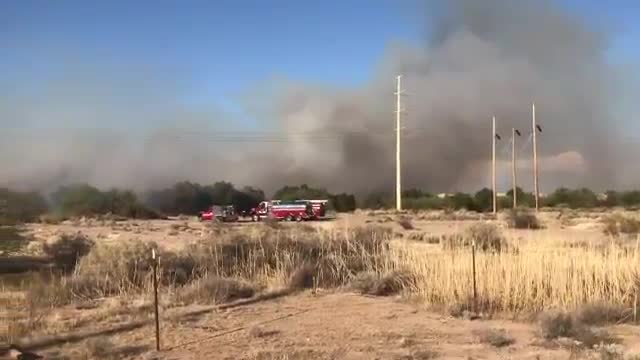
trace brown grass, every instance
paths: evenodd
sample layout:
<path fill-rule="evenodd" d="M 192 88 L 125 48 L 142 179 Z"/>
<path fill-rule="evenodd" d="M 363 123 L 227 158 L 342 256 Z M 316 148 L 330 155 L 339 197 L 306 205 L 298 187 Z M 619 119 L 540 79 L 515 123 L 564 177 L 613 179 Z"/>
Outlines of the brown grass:
<path fill-rule="evenodd" d="M 214 276 L 207 276 L 196 281 L 192 284 L 182 289 L 178 293 L 178 300 L 182 303 L 198 303 L 203 304 L 216 303 L 224 303 L 242 299 L 251 298 L 256 294 L 257 290 L 254 286 L 240 280 L 221 278 Z"/>
<path fill-rule="evenodd" d="M 70 271 L 74 269 L 80 258 L 88 254 L 94 245 L 94 241 L 79 232 L 75 234 L 64 234 L 55 239 L 48 241 L 43 244 L 43 251 L 47 256 L 51 257 L 55 265 L 60 269 L 64 271 Z"/>
<path fill-rule="evenodd" d="M 397 294 L 409 289 L 413 286 L 414 280 L 410 274 L 398 271 L 396 271 L 383 275 L 367 272 L 361 273 L 354 277 L 351 283 L 351 288 L 363 294 L 378 296 L 388 296 Z"/>
<path fill-rule="evenodd" d="M 508 212 L 507 223 L 510 228 L 516 229 L 520 229 L 537 230 L 543 228 L 543 227 L 538 218 L 531 210 L 527 209 L 513 209 Z"/>
<path fill-rule="evenodd" d="M 542 335 L 547 340 L 555 340 L 563 338 L 569 338 L 578 341 L 578 346 L 583 346 L 589 349 L 601 344 L 614 344 L 621 341 L 603 329 L 594 329 L 590 328 L 585 324 L 576 319 L 572 314 L 564 312 L 556 312 L 544 314 L 540 322 Z"/>
<path fill-rule="evenodd" d="M 414 226 L 411 218 L 406 216 L 403 216 L 399 218 L 397 222 L 404 230 L 414 230 L 415 228 L 415 226 Z"/>
<path fill-rule="evenodd" d="M 473 332 L 479 339 L 481 343 L 485 343 L 498 348 L 509 346 L 515 343 L 515 339 L 511 336 L 507 334 L 505 330 L 501 329 L 484 329 Z"/>
<path fill-rule="evenodd" d="M 608 235 L 617 236 L 624 234 L 636 234 L 640 233 L 640 221 L 635 218 L 628 216 L 620 214 L 616 214 L 605 217 L 601 220 L 604 224 L 604 233 Z"/>
<path fill-rule="evenodd" d="M 506 251 L 508 247 L 508 244 L 506 240 L 502 235 L 500 229 L 495 225 L 491 223 L 476 223 L 466 229 L 463 234 L 455 234 L 443 237 L 440 242 L 445 249 L 451 251 L 461 250 L 461 248 L 469 248 L 474 244 L 479 251 L 486 252 L 497 252 Z"/>
<path fill-rule="evenodd" d="M 85 250 L 76 252 L 77 264 L 69 274 L 56 280 L 34 282 L 26 297 L 13 306 L 32 310 L 31 315 L 23 313 L 11 321 L 11 334 L 0 334 L 5 339 L 21 337 L 30 331 L 45 331 L 47 309 L 114 296 L 134 296 L 149 293 L 152 271 L 151 250 L 156 249 L 160 254 L 159 276 L 169 304 L 173 301 L 217 303 L 259 294 L 262 290 L 277 289 L 334 288 L 349 284 L 360 293 L 383 296 L 401 293 L 416 295 L 425 305 L 439 307 L 458 303 L 462 313 L 471 309 L 472 258 L 470 244 L 476 241 L 476 265 L 479 312 L 503 312 L 511 314 L 537 313 L 552 308 L 574 311 L 581 308 L 570 318 L 587 329 L 589 325 L 624 322 L 633 300 L 633 289 L 640 284 L 637 267 L 639 251 L 612 241 L 606 248 L 581 247 L 569 248 L 564 241 L 544 232 L 533 241 L 508 243 L 499 228 L 489 222 L 476 224 L 459 234 L 443 236 L 425 235 L 423 242 L 393 240 L 391 229 L 379 227 L 335 228 L 331 229 L 289 226 L 206 227 L 210 235 L 175 252 L 163 251 L 154 244 L 137 241 L 99 242 L 90 248 L 85 256 L 78 256 Z M 75 240 L 69 240 L 61 249 L 74 248 Z M 434 244 L 437 240 L 442 246 L 425 246 L 424 241 Z M 70 254 L 67 250 L 53 251 L 49 253 Z"/>

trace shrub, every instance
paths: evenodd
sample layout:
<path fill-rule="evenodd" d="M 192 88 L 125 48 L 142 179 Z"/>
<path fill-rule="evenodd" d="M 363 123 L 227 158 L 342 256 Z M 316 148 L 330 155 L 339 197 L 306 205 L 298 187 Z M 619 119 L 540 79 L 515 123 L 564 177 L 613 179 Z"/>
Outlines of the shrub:
<path fill-rule="evenodd" d="M 397 222 L 403 229 L 408 230 L 412 230 L 415 228 L 410 217 L 402 216 L 404 217 L 400 217 Z"/>
<path fill-rule="evenodd" d="M 634 218 L 620 214 L 616 214 L 604 217 L 602 221 L 604 224 L 604 233 L 608 235 L 617 236 L 621 234 L 635 234 L 640 233 L 640 221 Z"/>
<path fill-rule="evenodd" d="M 289 279 L 289 289 L 308 289 L 314 287 L 314 281 L 315 267 L 308 264 L 304 264 L 295 270 L 292 274 Z"/>
<path fill-rule="evenodd" d="M 152 260 L 151 255 L 152 249 L 157 249 L 156 244 L 139 241 L 129 241 L 110 244 L 106 243 L 98 243 L 87 256 L 83 257 L 76 268 L 71 280 L 85 285 L 92 295 L 106 296 L 125 291 L 139 289 L 151 283 Z M 164 256 L 160 255 L 161 266 L 164 270 Z"/>
<path fill-rule="evenodd" d="M 56 266 L 66 272 L 73 270 L 78 262 L 80 258 L 88 254 L 94 245 L 94 241 L 80 233 L 75 234 L 64 234 L 57 238 L 48 241 L 44 243 L 43 248 L 44 253 L 51 258 Z"/>
<path fill-rule="evenodd" d="M 512 209 L 508 214 L 508 224 L 510 228 L 521 229 L 528 229 L 533 230 L 542 228 L 542 227 L 536 215 L 530 211 L 525 209 Z"/>
<path fill-rule="evenodd" d="M 52 196 L 54 205 L 60 214 L 67 217 L 86 216 L 94 216 L 106 214 L 111 214 L 126 218 L 153 219 L 161 218 L 159 214 L 140 203 L 133 192 L 114 189 L 109 191 L 103 192 L 91 186 L 83 184 L 60 187 Z"/>
<path fill-rule="evenodd" d="M 239 280 L 208 275 L 187 287 L 181 290 L 179 297 L 180 300 L 187 303 L 220 303 L 229 302 L 240 299 L 253 297 L 256 292 L 256 288 L 249 284 Z"/>
<path fill-rule="evenodd" d="M 631 320 L 631 311 L 623 306 L 622 305 L 618 305 L 602 303 L 597 303 L 595 304 L 589 304 L 582 307 L 577 314 L 577 320 L 588 325 L 604 325 L 614 323 L 619 323 Z"/>
<path fill-rule="evenodd" d="M 511 336 L 507 334 L 505 330 L 501 329 L 500 330 L 492 329 L 485 329 L 481 330 L 478 330 L 474 332 L 481 342 L 489 344 L 495 347 L 502 347 L 509 346 L 515 343 L 515 339 Z"/>
<path fill-rule="evenodd" d="M 253 280 L 265 274 L 291 274 L 300 267 L 306 264 L 313 264 L 316 286 L 338 286 L 346 283 L 355 273 L 371 270 L 375 264 L 382 262 L 391 234 L 390 229 L 373 227 L 357 228 L 337 231 L 317 229 L 313 232 L 301 231 L 296 227 L 280 225 L 279 229 L 272 229 L 266 226 L 253 228 L 252 232 L 230 228 L 226 232 L 209 239 L 204 239 L 188 246 L 184 251 L 193 256 L 199 273 L 210 272 L 225 277 L 240 277 Z"/>
<path fill-rule="evenodd" d="M 604 330 L 594 330 L 589 328 L 584 324 L 573 317 L 570 313 L 560 312 L 544 314 L 541 322 L 541 326 L 543 337 L 548 340 L 553 340 L 561 338 L 571 338 L 580 342 L 580 344 L 591 349 L 594 345 L 603 344 L 610 344 L 619 342 L 619 339 L 614 337 Z"/>
<path fill-rule="evenodd" d="M 44 224 L 53 225 L 57 225 L 66 220 L 67 220 L 67 218 L 60 214 L 54 213 L 50 213 L 48 214 L 44 214 L 40 216 L 39 217 L 39 222 Z"/>
<path fill-rule="evenodd" d="M 372 273 L 367 272 L 361 273 L 355 276 L 351 283 L 351 288 L 363 294 L 378 296 L 389 296 L 399 293 L 408 287 L 409 287 L 416 282 L 410 274 L 396 271 L 382 276 Z"/>
<path fill-rule="evenodd" d="M 499 228 L 495 225 L 490 223 L 476 223 L 465 230 L 465 237 L 469 239 L 470 241 L 475 242 L 477 248 L 484 252 L 494 251 L 499 252 L 507 247 L 506 241 L 502 235 Z"/>
<path fill-rule="evenodd" d="M 48 208 L 47 202 L 42 195 L 36 192 L 17 192 L 11 191 L 5 188 L 0 188 L 0 226 L 5 225 L 13 225 L 21 223 L 37 221 L 38 217 L 46 212 Z"/>
<path fill-rule="evenodd" d="M 465 230 L 463 234 L 455 234 L 447 236 L 443 236 L 441 240 L 441 245 L 448 250 L 453 250 L 462 247 L 471 247 L 474 242 L 477 250 L 484 252 L 499 252 L 507 249 L 507 242 L 496 225 L 489 223 L 475 223 Z"/>

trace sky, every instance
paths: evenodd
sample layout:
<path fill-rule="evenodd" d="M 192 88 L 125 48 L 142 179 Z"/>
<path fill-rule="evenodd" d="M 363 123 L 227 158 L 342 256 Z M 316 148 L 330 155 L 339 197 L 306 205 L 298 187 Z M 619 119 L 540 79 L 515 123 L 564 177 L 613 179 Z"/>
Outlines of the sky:
<path fill-rule="evenodd" d="M 404 71 L 408 96 L 404 128 L 408 138 L 403 158 L 408 186 L 424 186 L 442 190 L 477 187 L 486 181 L 487 148 L 476 134 L 486 130 L 490 115 L 497 115 L 502 126 L 523 126 L 529 119 L 530 101 L 536 101 L 546 130 L 544 158 L 559 171 L 548 178 L 547 185 L 636 186 L 640 172 L 621 155 L 634 153 L 620 144 L 640 145 L 640 106 L 634 97 L 640 92 L 639 6 L 630 0 L 368 0 L 297 1 L 293 0 L 122 0 L 100 1 L 60 0 L 0 0 L 0 131 L 0 164 L 0 184 L 48 189 L 77 180 L 103 186 L 158 187 L 184 179 L 208 183 L 213 179 L 274 188 L 282 184 L 315 181 L 338 191 L 366 191 L 389 187 L 394 169 L 392 127 L 395 74 Z M 224 138 L 229 131 L 243 131 L 242 138 Z M 262 132 L 261 138 L 250 138 L 249 131 Z"/>
<path fill-rule="evenodd" d="M 103 66 L 138 75 L 147 71 L 155 77 L 167 76 L 157 82 L 176 81 L 182 101 L 233 114 L 234 119 L 250 120 L 241 100 L 251 88 L 275 78 L 345 87 L 356 86 L 368 80 L 386 49 L 394 43 L 422 44 L 428 31 L 417 0 L 347 0 L 311 1 L 279 0 L 266 1 L 252 0 L 185 1 L 169 0 L 141 1 L 3 0 L 0 5 L 0 80 L 9 86 L 7 91 L 30 91 L 79 63 L 88 64 L 87 71 L 99 71 Z M 584 16 L 586 20 L 612 33 L 609 55 L 610 62 L 623 65 L 640 61 L 640 51 L 637 40 L 640 36 L 640 8 L 630 0 L 604 2 L 592 0 L 560 0 L 567 8 Z"/>

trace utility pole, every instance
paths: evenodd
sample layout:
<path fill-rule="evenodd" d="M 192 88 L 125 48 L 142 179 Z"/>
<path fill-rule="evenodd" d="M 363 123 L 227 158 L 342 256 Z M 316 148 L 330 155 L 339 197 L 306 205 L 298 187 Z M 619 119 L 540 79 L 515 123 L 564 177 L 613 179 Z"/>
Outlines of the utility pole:
<path fill-rule="evenodd" d="M 512 151 L 511 149 L 512 155 L 512 186 L 513 208 L 516 209 L 517 207 L 517 181 L 516 172 L 517 168 L 516 163 L 517 159 L 515 141 L 516 135 L 521 136 L 520 132 L 516 129 L 512 127 L 512 134 L 511 139 Z"/>
<path fill-rule="evenodd" d="M 535 209 L 537 213 L 539 210 L 539 194 L 538 173 L 537 148 L 536 135 L 537 131 L 539 128 L 536 123 L 536 114 L 535 103 L 533 103 L 532 108 L 532 132 L 533 154 L 534 181 Z"/>
<path fill-rule="evenodd" d="M 401 104 L 401 96 L 403 92 L 401 85 L 401 80 L 402 76 L 398 74 L 397 79 L 396 104 L 396 208 L 398 211 L 402 211 L 401 174 L 401 115 L 402 111 Z"/>
<path fill-rule="evenodd" d="M 498 135 L 496 132 L 496 119 L 493 115 L 492 122 L 492 196 L 493 214 L 497 214 L 497 208 L 496 177 L 496 142 Z"/>

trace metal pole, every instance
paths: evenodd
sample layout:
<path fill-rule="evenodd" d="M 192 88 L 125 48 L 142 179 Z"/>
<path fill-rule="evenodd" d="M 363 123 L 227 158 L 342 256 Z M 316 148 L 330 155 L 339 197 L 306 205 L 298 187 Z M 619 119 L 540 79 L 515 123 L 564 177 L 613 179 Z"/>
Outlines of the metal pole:
<path fill-rule="evenodd" d="M 538 173 L 537 148 L 536 135 L 537 131 L 536 122 L 536 117 L 535 102 L 532 106 L 532 128 L 533 138 L 532 136 L 533 144 L 533 156 L 534 178 L 534 187 L 535 205 L 535 209 L 537 213 L 539 210 L 539 196 Z"/>
<path fill-rule="evenodd" d="M 158 260 L 156 257 L 155 249 L 152 249 L 153 271 L 153 277 L 154 297 L 155 319 L 155 324 L 156 346 L 156 350 L 160 352 L 160 339 L 159 316 L 158 293 L 158 281 L 157 276 Z"/>
<path fill-rule="evenodd" d="M 497 209 L 496 176 L 496 120 L 495 115 L 492 119 L 492 196 L 493 210 L 493 214 L 497 214 Z"/>
<path fill-rule="evenodd" d="M 517 192 L 516 169 L 516 162 L 515 141 L 516 129 L 512 127 L 512 136 L 511 140 L 512 150 L 512 175 L 513 207 L 515 210 L 517 207 Z"/>
<path fill-rule="evenodd" d="M 397 90 L 396 95 L 397 99 L 396 110 L 396 208 L 398 211 L 402 210 L 401 185 L 401 139 L 400 135 L 401 125 L 401 82 L 401 74 L 397 78 Z"/>

